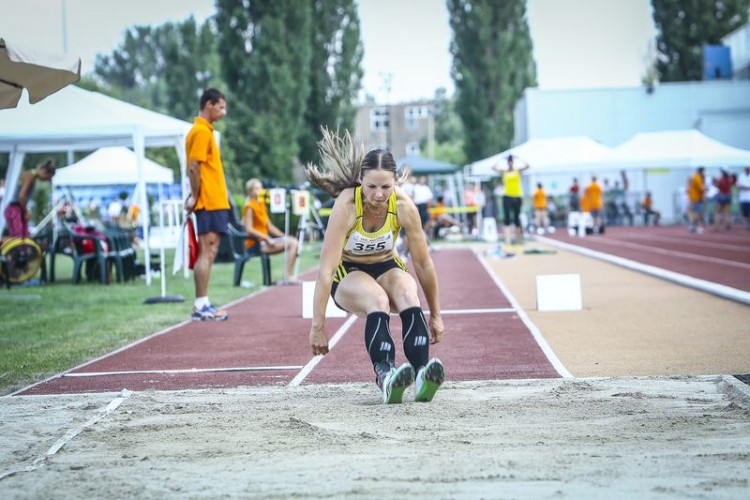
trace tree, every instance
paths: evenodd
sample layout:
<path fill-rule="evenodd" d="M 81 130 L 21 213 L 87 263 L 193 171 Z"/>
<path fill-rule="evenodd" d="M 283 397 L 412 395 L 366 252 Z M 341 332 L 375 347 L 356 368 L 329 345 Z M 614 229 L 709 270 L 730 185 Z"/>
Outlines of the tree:
<path fill-rule="evenodd" d="M 433 153 L 436 160 L 457 165 L 463 165 L 467 163 L 465 153 L 463 149 L 464 141 L 464 133 L 462 121 L 455 110 L 455 99 L 448 98 L 445 88 L 440 88 L 435 91 L 434 104 L 435 121 L 434 138 L 435 144 Z M 427 150 L 429 146 L 426 139 L 420 144 L 421 150 Z"/>
<path fill-rule="evenodd" d="M 705 44 L 720 44 L 722 38 L 747 22 L 750 0 L 695 0 L 687 2 L 683 0 L 652 0 L 653 18 L 658 31 L 657 44 L 659 55 L 657 69 L 660 81 L 690 81 L 701 80 L 703 75 L 702 51 Z"/>
<path fill-rule="evenodd" d="M 123 43 L 109 55 L 97 56 L 93 73 L 110 94 L 131 103 L 186 120 L 196 115 L 201 90 L 209 86 L 222 87 L 215 38 L 210 21 L 200 25 L 191 17 L 180 23 L 169 23 L 153 28 L 149 26 L 137 26 L 127 31 Z"/>
<path fill-rule="evenodd" d="M 96 58 L 93 78 L 84 78 L 81 83 L 82 87 L 107 94 L 130 103 L 191 122 L 198 112 L 201 91 L 210 86 L 222 89 L 225 85 L 221 80 L 214 28 L 211 19 L 200 25 L 191 17 L 181 23 L 167 23 L 158 27 L 136 26 L 125 33 L 124 41 L 109 55 L 101 55 Z M 172 169 L 179 179 L 179 161 L 174 148 L 149 148 L 146 153 L 149 158 Z M 221 155 L 232 171 L 231 150 L 227 149 Z M 217 128 L 222 131 L 221 123 Z"/>
<path fill-rule="evenodd" d="M 230 93 L 229 109 L 225 139 L 234 152 L 238 170 L 243 178 L 254 177 L 284 183 L 292 181 L 299 148 L 298 141 L 302 133 L 304 111 L 310 90 L 310 79 L 312 8 L 311 3 L 286 0 L 268 2 L 217 0 L 216 24 L 224 78 Z"/>
<path fill-rule="evenodd" d="M 310 93 L 307 100 L 304 118 L 304 127 L 299 141 L 300 149 L 299 158 L 302 164 L 319 160 L 317 144 L 321 137 L 320 127 L 353 131 L 356 112 L 354 101 L 361 87 L 363 48 L 361 41 L 359 18 L 354 0 L 315 0 L 313 7 L 315 21 L 311 30 Z"/>
<path fill-rule="evenodd" d="M 532 57 L 532 45 L 526 18 L 526 0 L 506 0 L 502 2 L 491 0 L 447 0 L 450 24 L 453 30 L 451 49 L 453 57 L 452 76 L 456 86 L 456 110 L 462 121 L 465 135 L 464 150 L 468 162 L 489 156 L 510 147 L 513 136 L 513 114 L 515 105 L 525 88 L 536 84 L 535 68 Z"/>

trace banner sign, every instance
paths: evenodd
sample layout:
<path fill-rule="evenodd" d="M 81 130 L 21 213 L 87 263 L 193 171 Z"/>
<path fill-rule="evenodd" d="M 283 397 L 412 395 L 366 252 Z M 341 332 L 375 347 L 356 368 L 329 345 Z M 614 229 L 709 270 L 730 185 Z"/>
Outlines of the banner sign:
<path fill-rule="evenodd" d="M 285 213 L 286 209 L 286 190 L 282 188 L 275 188 L 269 190 L 270 194 L 270 202 L 269 204 L 271 213 Z"/>
<path fill-rule="evenodd" d="M 309 201 L 310 199 L 308 191 L 292 191 L 292 211 L 294 215 L 302 215 L 308 213 L 309 209 Z"/>

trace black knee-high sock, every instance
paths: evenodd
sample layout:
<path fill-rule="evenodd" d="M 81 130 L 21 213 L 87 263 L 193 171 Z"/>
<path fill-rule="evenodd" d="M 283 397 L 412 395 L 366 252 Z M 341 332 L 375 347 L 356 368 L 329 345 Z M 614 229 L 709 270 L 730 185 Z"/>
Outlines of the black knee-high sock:
<path fill-rule="evenodd" d="M 384 312 L 375 312 L 367 315 L 365 329 L 365 341 L 367 350 L 373 364 L 376 374 L 383 370 L 387 372 L 395 363 L 395 350 L 389 327 L 389 314 Z"/>
<path fill-rule="evenodd" d="M 416 370 L 426 365 L 429 359 L 429 331 L 421 307 L 412 307 L 401 312 L 400 315 L 402 322 L 403 344 L 405 354 L 408 360 L 414 368 Z"/>

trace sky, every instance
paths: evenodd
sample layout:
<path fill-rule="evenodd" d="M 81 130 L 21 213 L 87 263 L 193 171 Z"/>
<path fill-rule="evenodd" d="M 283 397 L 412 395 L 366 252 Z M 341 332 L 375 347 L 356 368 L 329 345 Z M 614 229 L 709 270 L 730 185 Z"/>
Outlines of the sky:
<path fill-rule="evenodd" d="M 649 0 L 528 0 L 527 11 L 536 64 L 539 87 L 549 89 L 636 86 L 644 73 L 654 32 Z M 364 51 L 363 95 L 370 94 L 380 103 L 394 103 L 434 97 L 437 88 L 445 88 L 450 96 L 453 92 L 450 49 L 451 34 L 445 0 L 358 0 Z M 0 37 L 47 52 L 73 54 L 81 57 L 83 75 L 92 72 L 96 54 L 110 54 L 122 41 L 126 30 L 132 26 L 148 24 L 156 26 L 166 22 L 179 22 L 192 15 L 201 22 L 214 12 L 214 0 L 0 0 Z"/>

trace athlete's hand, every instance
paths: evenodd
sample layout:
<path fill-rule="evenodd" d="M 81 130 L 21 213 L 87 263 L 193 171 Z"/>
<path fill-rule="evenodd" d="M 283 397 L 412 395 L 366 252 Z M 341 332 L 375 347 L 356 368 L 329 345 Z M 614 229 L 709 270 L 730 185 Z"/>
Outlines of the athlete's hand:
<path fill-rule="evenodd" d="M 440 342 L 442 340 L 444 333 L 444 327 L 442 319 L 440 315 L 430 314 L 429 319 L 430 338 L 430 342 L 433 344 Z"/>
<path fill-rule="evenodd" d="M 312 349 L 313 355 L 324 355 L 329 352 L 328 339 L 323 326 L 318 326 L 312 325 L 309 336 L 310 342 Z"/>

